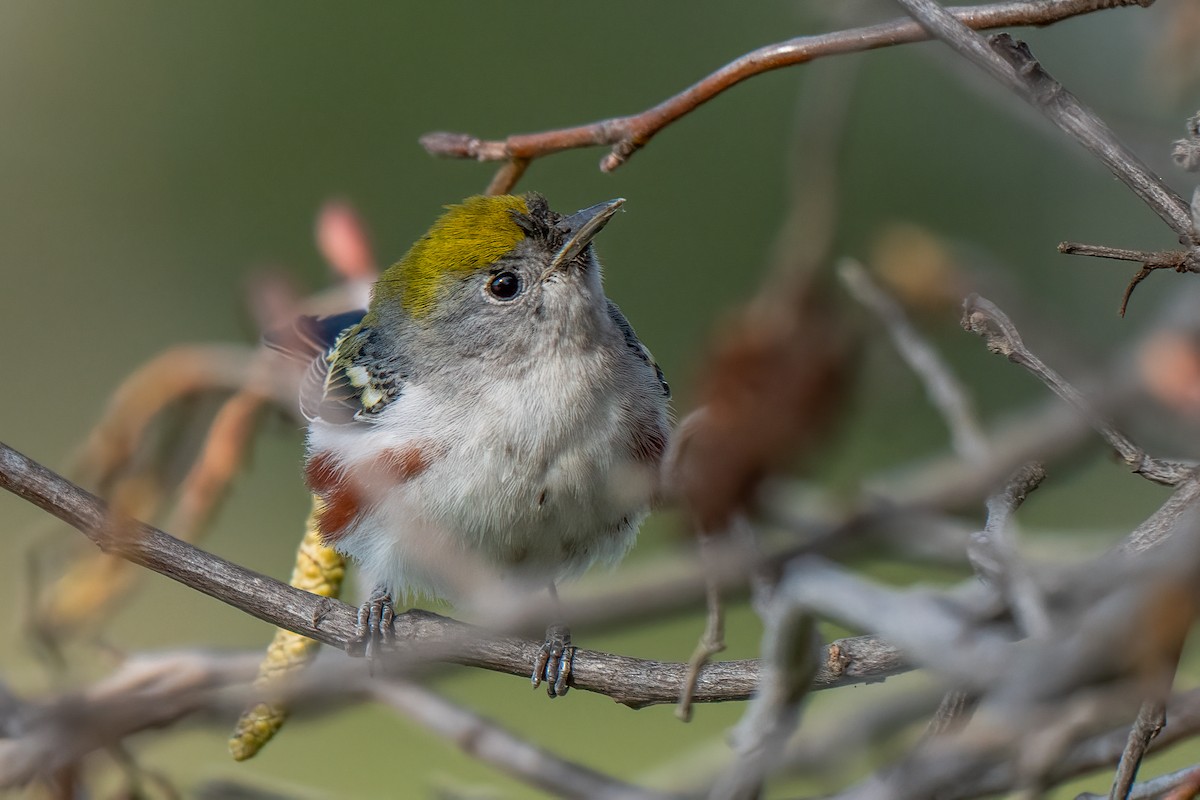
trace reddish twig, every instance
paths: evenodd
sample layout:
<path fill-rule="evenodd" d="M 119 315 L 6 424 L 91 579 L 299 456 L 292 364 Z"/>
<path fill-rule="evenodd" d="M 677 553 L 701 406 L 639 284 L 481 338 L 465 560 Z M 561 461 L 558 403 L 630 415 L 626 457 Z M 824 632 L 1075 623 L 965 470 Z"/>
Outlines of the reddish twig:
<path fill-rule="evenodd" d="M 869 26 L 797 38 L 759 48 L 738 58 L 683 91 L 639 114 L 602 120 L 591 124 L 534 133 L 511 135 L 502 140 L 484 140 L 465 133 L 435 132 L 422 136 L 420 143 L 431 155 L 487 161 L 507 161 L 488 188 L 489 193 L 509 192 L 530 160 L 566 150 L 599 146 L 611 146 L 611 151 L 601 160 L 600 169 L 605 172 L 616 170 L 663 129 L 735 85 L 769 71 L 806 63 L 821 57 L 850 53 L 921 41 L 931 38 L 918 24 L 905 18 Z M 974 29 L 1051 24 L 1067 18 L 1095 11 L 1130 5 L 1148 6 L 1154 0 L 1017 0 L 982 6 L 967 6 L 949 9 L 963 24 Z"/>

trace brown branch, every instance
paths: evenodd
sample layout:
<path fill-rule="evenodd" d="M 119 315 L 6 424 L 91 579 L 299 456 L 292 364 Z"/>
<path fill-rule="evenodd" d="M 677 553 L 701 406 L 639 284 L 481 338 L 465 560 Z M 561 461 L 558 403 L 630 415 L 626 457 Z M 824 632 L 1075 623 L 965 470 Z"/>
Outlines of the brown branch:
<path fill-rule="evenodd" d="M 299 590 L 194 547 L 148 525 L 130 520 L 116 520 L 101 500 L 7 446 L 0 443 L 0 486 L 77 528 L 103 550 L 122 557 L 211 596 L 267 622 L 342 649 L 355 638 L 357 611 L 346 604 Z M 396 616 L 396 631 L 401 652 L 526 677 L 541 642 L 496 634 L 427 612 L 415 610 Z M 676 701 L 687 670 L 687 664 L 645 660 L 581 649 L 575 654 L 572 687 L 600 693 L 633 708 Z M 909 669 L 895 649 L 873 637 L 857 637 L 833 642 L 826 648 L 814 688 L 824 688 L 879 680 Z M 693 699 L 698 703 L 748 699 L 758 683 L 759 663 L 756 659 L 713 663 L 701 669 Z"/>
<path fill-rule="evenodd" d="M 1003 33 L 986 39 L 965 26 L 955 15 L 932 0 L 897 0 L 929 33 L 945 42 L 960 54 L 1022 97 L 1095 156 L 1150 207 L 1178 236 L 1181 243 L 1192 244 L 1192 224 L 1189 205 L 1156 175 L 1131 151 L 1122 144 L 1104 122 L 1044 70 L 1025 44 Z"/>
<path fill-rule="evenodd" d="M 989 351 L 1004 356 L 1032 373 L 1056 394 L 1081 413 L 1133 471 L 1155 482 L 1175 487 L 1195 475 L 1197 465 L 1188 463 L 1150 457 L 1097 411 L 1081 392 L 1027 349 L 1011 320 L 995 304 L 973 293 L 965 300 L 962 327 L 984 338 Z"/>
<path fill-rule="evenodd" d="M 1134 290 L 1152 271 L 1160 269 L 1170 269 L 1180 272 L 1200 272 L 1200 268 L 1193 253 L 1188 251 L 1157 251 L 1151 252 L 1069 242 L 1061 242 L 1058 246 L 1059 252 L 1065 254 L 1090 256 L 1127 261 L 1140 262 L 1142 266 L 1130 281 L 1123 295 L 1119 311 L 1121 317 L 1125 316 L 1129 300 Z"/>
<path fill-rule="evenodd" d="M 252 371 L 254 349 L 239 345 L 183 345 L 167 349 L 140 367 L 123 381 L 113 396 L 99 421 L 74 459 L 85 480 L 106 487 L 128 463 L 151 420 L 164 409 L 182 398 L 199 392 L 236 391 L 244 386 Z"/>
<path fill-rule="evenodd" d="M 528 134 L 514 134 L 502 140 L 483 140 L 468 134 L 442 132 L 428 133 L 419 142 L 431 155 L 487 161 L 509 161 L 493 181 L 489 192 L 507 183 L 510 190 L 515 178 L 509 182 L 515 161 L 528 161 L 565 150 L 607 145 L 612 148 L 599 165 L 603 172 L 615 170 L 649 142 L 655 134 L 723 92 L 752 77 L 777 69 L 802 64 L 822 57 L 870 50 L 929 39 L 929 35 L 911 20 L 901 19 L 870 26 L 798 38 L 768 45 L 741 56 L 680 93 L 639 114 L 612 118 L 586 125 Z M 1048 25 L 1079 14 L 1132 5 L 1149 6 L 1154 0 L 1017 0 L 1010 2 L 953 8 L 950 12 L 969 28 L 986 29 L 1011 26 Z"/>

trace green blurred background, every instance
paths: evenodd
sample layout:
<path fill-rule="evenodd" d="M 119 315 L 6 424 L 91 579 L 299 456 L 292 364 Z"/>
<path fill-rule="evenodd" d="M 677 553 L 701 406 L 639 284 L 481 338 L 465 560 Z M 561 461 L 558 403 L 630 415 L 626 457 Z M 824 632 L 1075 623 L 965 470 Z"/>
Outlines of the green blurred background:
<path fill-rule="evenodd" d="M 2 0 L 0 10 L 0 323 L 5 345 L 0 438 L 51 467 L 62 467 L 124 375 L 172 343 L 252 340 L 256 334 L 245 310 L 246 281 L 258 267 L 281 267 L 311 290 L 331 280 L 311 241 L 314 213 L 330 196 L 350 199 L 370 223 L 381 260 L 396 259 L 445 204 L 484 189 L 491 166 L 430 159 L 415 143 L 428 130 L 461 130 L 491 138 L 643 110 L 748 49 L 828 27 L 837 2 L 565 3 L 537 0 L 502 3 L 73 3 Z M 1170 232 L 1100 166 L 1042 120 L 931 44 L 862 54 L 840 166 L 838 253 L 867 256 L 883 225 L 910 220 L 968 246 L 1036 348 L 1099 363 L 1144 325 L 1159 299 L 1192 278 L 1157 274 L 1141 288 L 1126 321 L 1114 315 L 1129 269 L 1055 254 L 1062 238 L 1152 249 L 1172 246 Z M 534 164 L 522 183 L 565 211 L 619 195 L 629 202 L 600 244 L 609 290 L 661 362 L 686 413 L 694 373 L 720 314 L 755 292 L 785 210 L 795 121 L 827 63 L 758 76 L 670 128 L 613 175 L 596 170 L 603 150 L 564 153 Z M 190 788 L 212 777 L 305 788 L 314 797 L 422 796 L 446 786 L 514 798 L 534 794 L 380 709 L 360 708 L 293 724 L 254 761 L 237 766 L 227 758 L 223 725 L 136 739 L 139 758 Z M 1052 73 L 1104 116 L 1127 142 L 1186 196 L 1191 186 L 1167 157 L 1197 99 L 1161 44 L 1190 0 L 1161 0 L 1153 9 L 1108 12 L 1022 33 Z M 624 778 L 669 784 L 674 777 L 725 752 L 723 737 L 742 706 L 701 707 L 692 725 L 680 725 L 665 706 L 634 712 L 582 691 L 553 704 L 515 678 L 449 669 L 439 687 L 543 745 Z M 870 343 L 846 429 L 813 479 L 849 491 L 864 475 L 946 450 L 946 436 L 917 385 L 883 340 Z M 275 421 L 266 427 L 204 546 L 252 568 L 286 579 L 307 501 L 300 477 L 301 430 Z M 270 636 L 266 625 L 153 575 L 99 637 L 120 650 L 258 647 Z M 1104 461 L 1053 480 L 1021 513 L 1028 527 L 1079 531 L 1093 548 L 1134 527 L 1165 494 Z M 36 696 L 48 681 L 19 633 L 29 582 L 26 554 L 33 541 L 78 534 L 45 528 L 39 511 L 4 495 L 0 507 L 7 556 L 0 568 L 1 599 L 13 611 L 0 620 L 0 673 L 20 691 Z M 957 329 L 954 309 L 923 323 L 972 387 L 989 419 L 1042 390 Z M 582 645 L 650 658 L 686 660 L 703 623 L 698 614 L 619 633 L 574 631 Z M 913 685 L 912 677 L 819 695 L 807 725 L 837 724 L 846 712 Z M 755 656 L 759 631 L 753 614 L 739 605 L 731 614 L 729 658 Z M 676 547 L 673 521 L 657 517 L 646 527 L 634 560 L 664 555 Z M 896 14 L 881 4 L 863 7 L 867 20 Z M 1200 758 L 1200 745 L 1168 762 Z"/>

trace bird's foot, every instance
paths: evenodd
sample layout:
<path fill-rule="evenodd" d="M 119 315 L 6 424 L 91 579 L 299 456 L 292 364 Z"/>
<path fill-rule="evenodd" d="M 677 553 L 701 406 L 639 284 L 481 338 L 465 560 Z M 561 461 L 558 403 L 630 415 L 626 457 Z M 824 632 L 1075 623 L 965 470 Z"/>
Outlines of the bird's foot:
<path fill-rule="evenodd" d="M 571 643 L 570 632 L 566 625 L 557 624 L 547 627 L 545 640 L 534 662 L 531 681 L 535 689 L 544 680 L 547 685 L 547 693 L 551 698 L 565 695 L 569 689 L 568 682 L 571 676 L 574 654 L 576 649 Z"/>
<path fill-rule="evenodd" d="M 347 652 L 356 656 L 365 656 L 372 671 L 385 645 L 390 645 L 395 639 L 393 623 L 395 614 L 391 596 L 385 587 L 376 587 L 368 598 L 359 608 L 355 638 L 347 643 Z"/>

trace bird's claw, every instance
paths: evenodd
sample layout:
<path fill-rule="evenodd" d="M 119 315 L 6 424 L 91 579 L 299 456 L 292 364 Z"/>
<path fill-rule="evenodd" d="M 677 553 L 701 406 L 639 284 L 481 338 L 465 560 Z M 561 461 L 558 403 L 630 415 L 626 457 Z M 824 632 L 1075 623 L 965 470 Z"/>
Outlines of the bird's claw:
<path fill-rule="evenodd" d="M 385 646 L 394 642 L 395 636 L 393 624 L 395 614 L 390 593 L 378 587 L 359 608 L 355 638 L 346 644 L 347 653 L 358 656 L 365 656 L 372 671 Z"/>
<path fill-rule="evenodd" d="M 535 689 L 544 680 L 547 685 L 547 693 L 551 698 L 565 695 L 569 689 L 568 682 L 571 676 L 574 654 L 576 649 L 571 643 L 570 630 L 564 625 L 551 625 L 546 632 L 546 637 L 534 662 L 531 681 Z"/>

